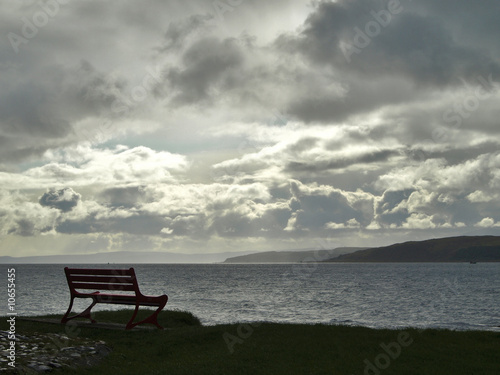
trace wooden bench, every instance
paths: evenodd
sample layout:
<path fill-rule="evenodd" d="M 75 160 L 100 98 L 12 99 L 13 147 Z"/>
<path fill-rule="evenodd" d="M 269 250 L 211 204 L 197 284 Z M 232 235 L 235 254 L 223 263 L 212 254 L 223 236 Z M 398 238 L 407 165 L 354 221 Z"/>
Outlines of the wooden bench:
<path fill-rule="evenodd" d="M 71 296 L 70 304 L 68 309 L 61 321 L 63 324 L 72 319 L 79 317 L 88 318 L 93 323 L 97 323 L 91 316 L 91 308 L 98 303 L 113 304 L 134 305 L 135 309 L 133 314 L 126 326 L 126 329 L 131 329 L 139 324 L 148 323 L 153 324 L 162 329 L 157 320 L 157 316 L 167 303 L 168 299 L 168 295 L 152 296 L 148 296 L 144 295 L 140 292 L 135 273 L 134 268 L 126 269 L 81 269 L 64 267 L 64 268 Z M 78 315 L 69 316 L 72 309 L 75 298 L 91 298 L 93 303 Z M 158 308 L 154 313 L 142 321 L 135 323 L 134 322 L 138 312 L 139 306 L 153 306 Z M 93 292 L 88 292 L 88 290 L 93 290 Z M 102 294 L 101 291 L 107 291 Z"/>

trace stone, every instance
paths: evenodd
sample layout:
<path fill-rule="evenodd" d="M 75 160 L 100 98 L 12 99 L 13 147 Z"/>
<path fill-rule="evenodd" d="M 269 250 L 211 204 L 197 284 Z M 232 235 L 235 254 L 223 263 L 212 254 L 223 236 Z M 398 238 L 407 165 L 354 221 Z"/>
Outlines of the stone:
<path fill-rule="evenodd" d="M 28 335 L 22 335 L 23 338 L 22 343 L 17 342 L 16 349 L 16 363 L 20 369 L 23 368 L 32 372 L 43 373 L 51 371 L 55 369 L 69 368 L 76 368 L 80 366 L 90 366 L 94 365 L 111 351 L 102 340 L 96 342 L 88 339 L 76 337 L 71 339 L 64 335 L 51 333 L 45 334 L 37 333 L 33 333 Z M 0 347 L 4 352 L 12 340 L 8 340 L 8 332 L 0 330 Z M 5 362 L 5 358 L 0 355 L 0 363 Z M 8 370 L 1 366 L 0 371 Z"/>
<path fill-rule="evenodd" d="M 39 364 L 35 366 L 34 365 L 33 369 L 38 372 L 44 372 L 51 371 L 52 369 L 51 367 L 41 364 Z"/>

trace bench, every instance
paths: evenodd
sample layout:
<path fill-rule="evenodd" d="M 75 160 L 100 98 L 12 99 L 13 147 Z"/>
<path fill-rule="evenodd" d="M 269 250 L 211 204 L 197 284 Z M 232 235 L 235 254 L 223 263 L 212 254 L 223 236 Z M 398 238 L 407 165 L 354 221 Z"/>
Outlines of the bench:
<path fill-rule="evenodd" d="M 157 316 L 167 303 L 168 299 L 168 295 L 152 296 L 148 296 L 144 295 L 140 292 L 135 273 L 134 268 L 126 269 L 81 269 L 64 267 L 71 297 L 69 308 L 60 322 L 65 323 L 72 319 L 81 317 L 90 319 L 92 323 L 97 323 L 91 316 L 91 310 L 97 303 L 112 304 L 134 305 L 135 309 L 133 314 L 126 326 L 126 329 L 131 329 L 139 324 L 148 323 L 153 324 L 162 329 L 157 320 Z M 75 298 L 92 298 L 92 304 L 79 314 L 68 316 L 71 312 Z M 135 323 L 134 322 L 138 312 L 139 306 L 149 306 L 158 307 L 154 313 L 142 321 Z M 88 291 L 93 289 L 93 293 Z"/>

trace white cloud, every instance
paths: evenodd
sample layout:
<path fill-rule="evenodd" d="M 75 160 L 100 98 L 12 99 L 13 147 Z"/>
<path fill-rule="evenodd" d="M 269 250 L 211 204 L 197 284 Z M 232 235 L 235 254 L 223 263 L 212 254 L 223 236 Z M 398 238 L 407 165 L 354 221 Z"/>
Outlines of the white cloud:
<path fill-rule="evenodd" d="M 481 203 L 488 202 L 492 201 L 495 198 L 491 196 L 482 191 L 478 190 L 471 193 L 466 197 L 470 202 L 477 203 Z"/>
<path fill-rule="evenodd" d="M 436 224 L 433 221 L 433 217 L 420 213 L 413 213 L 402 225 L 403 228 L 412 229 L 431 229 L 436 228 Z"/>
<path fill-rule="evenodd" d="M 475 225 L 478 227 L 488 228 L 496 226 L 500 226 L 500 223 L 495 223 L 495 220 L 489 217 L 485 218 L 484 218 Z"/>
<path fill-rule="evenodd" d="M 326 224 L 325 227 L 328 229 L 334 229 L 332 230 L 339 229 L 347 229 L 345 228 L 351 229 L 355 229 L 360 228 L 360 224 L 357 220 L 353 218 L 354 219 L 350 219 L 345 223 L 339 223 L 331 222 Z"/>
<path fill-rule="evenodd" d="M 35 189 L 65 186 L 88 186 L 92 185 L 101 186 L 116 186 L 155 183 L 174 183 L 179 179 L 174 176 L 188 169 L 189 163 L 185 156 L 164 151 L 156 151 L 143 146 L 131 148 L 124 146 L 118 146 L 113 149 L 105 149 L 93 148 L 87 145 L 55 152 L 47 153 L 46 158 L 52 161 L 39 167 L 32 167 L 21 173 L 4 173 L 1 185 L 5 189 L 9 189 L 14 186 L 21 186 L 25 189 Z"/>

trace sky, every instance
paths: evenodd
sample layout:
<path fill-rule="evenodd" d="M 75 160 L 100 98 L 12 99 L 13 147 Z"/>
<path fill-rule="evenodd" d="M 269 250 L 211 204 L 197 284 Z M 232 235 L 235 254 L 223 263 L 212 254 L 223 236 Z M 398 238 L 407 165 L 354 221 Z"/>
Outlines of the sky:
<path fill-rule="evenodd" d="M 459 235 L 500 235 L 500 43 L 500 2 L 489 0 L 371 0 L 305 1 L 294 0 L 146 1 L 118 0 L 0 1 L 0 254 L 14 256 L 99 253 L 111 251 L 163 251 L 185 253 L 312 248 L 325 249 L 343 246 L 381 246 L 398 242 Z"/>

